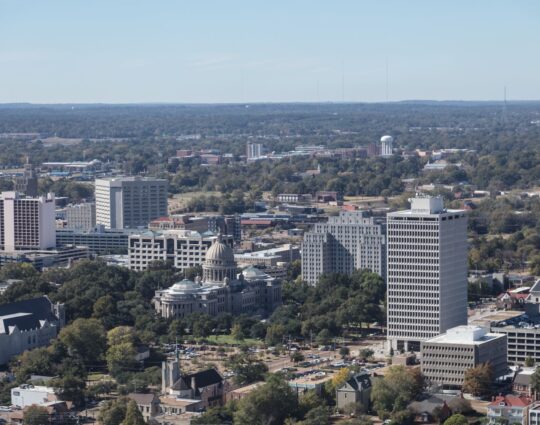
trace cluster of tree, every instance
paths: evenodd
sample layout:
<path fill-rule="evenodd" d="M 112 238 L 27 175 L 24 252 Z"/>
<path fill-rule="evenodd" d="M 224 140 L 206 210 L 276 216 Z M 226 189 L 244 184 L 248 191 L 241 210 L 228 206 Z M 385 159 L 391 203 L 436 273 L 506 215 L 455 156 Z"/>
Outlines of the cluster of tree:
<path fill-rule="evenodd" d="M 384 323 L 385 317 L 384 311 L 385 287 L 383 280 L 379 275 L 366 270 L 357 270 L 350 275 L 340 274 L 322 275 L 317 286 L 309 286 L 298 279 L 283 283 L 283 305 L 274 312 L 270 319 L 266 334 L 266 342 L 270 345 L 281 343 L 286 336 L 304 337 L 321 344 L 329 344 L 334 337 L 339 336 L 350 327 L 360 328 L 375 322 Z"/>
<path fill-rule="evenodd" d="M 121 397 L 107 402 L 100 410 L 98 418 L 99 422 L 104 425 L 145 425 L 146 423 L 135 401 L 129 399 L 125 397 Z"/>
<path fill-rule="evenodd" d="M 482 363 L 475 367 L 467 370 L 465 373 L 463 387 L 463 391 L 473 395 L 482 397 L 491 394 L 493 390 L 493 382 L 494 378 L 493 369 L 490 363 Z"/>

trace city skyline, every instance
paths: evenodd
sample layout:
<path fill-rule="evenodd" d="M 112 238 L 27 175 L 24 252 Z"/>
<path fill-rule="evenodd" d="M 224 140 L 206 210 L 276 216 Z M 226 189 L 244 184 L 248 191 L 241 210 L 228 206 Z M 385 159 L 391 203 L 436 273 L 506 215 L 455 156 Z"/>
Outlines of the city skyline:
<path fill-rule="evenodd" d="M 159 9 L 149 3 L 134 4 L 122 1 L 111 4 L 99 0 L 88 4 L 59 1 L 18 4 L 0 0 L 0 76 L 5 84 L 0 93 L 0 103 L 25 102 L 46 103 L 217 103 L 292 102 L 377 102 L 419 99 L 442 100 L 503 100 L 505 90 L 509 100 L 540 100 L 539 78 L 540 60 L 532 53 L 540 41 L 540 34 L 534 29 L 540 8 L 536 2 L 524 1 L 517 4 L 502 1 L 456 2 L 446 4 L 421 1 L 407 2 L 342 2 L 339 7 L 303 1 L 292 4 L 281 2 L 256 6 L 247 2 L 220 3 L 162 2 Z"/>

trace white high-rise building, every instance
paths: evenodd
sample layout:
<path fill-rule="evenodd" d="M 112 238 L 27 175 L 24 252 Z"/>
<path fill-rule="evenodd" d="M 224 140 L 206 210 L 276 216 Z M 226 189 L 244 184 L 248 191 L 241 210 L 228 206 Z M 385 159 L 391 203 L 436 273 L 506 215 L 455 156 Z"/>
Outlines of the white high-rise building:
<path fill-rule="evenodd" d="M 167 209 L 168 185 L 165 179 L 134 177 L 114 177 L 116 178 L 95 179 L 96 223 L 103 225 L 109 229 L 134 228 L 147 225 L 150 221 L 167 215 Z"/>
<path fill-rule="evenodd" d="M 366 212 L 358 211 L 351 212 L 341 211 L 338 217 L 330 217 L 326 223 L 318 223 L 314 225 L 313 229 L 305 234 L 302 246 L 302 279 L 312 285 L 317 284 L 320 276 L 325 273 L 338 273 L 351 274 L 354 270 L 363 269 L 368 269 L 380 275 L 384 278 L 386 273 L 386 258 L 385 223 L 384 218 L 371 217 Z"/>
<path fill-rule="evenodd" d="M 381 137 L 380 141 L 381 145 L 381 149 L 380 152 L 381 156 L 392 156 L 393 154 L 393 137 L 388 135 L 386 135 Z"/>
<path fill-rule="evenodd" d="M 22 196 L 17 192 L 3 192 L 0 196 L 0 249 L 7 252 L 31 250 L 44 250 L 56 247 L 55 222 L 55 201 L 54 194 L 49 193 L 47 196 L 31 197 Z"/>
<path fill-rule="evenodd" d="M 83 203 L 79 204 L 69 205 L 65 207 L 65 214 L 66 224 L 65 228 L 69 229 L 84 230 L 90 230 L 96 226 L 96 214 L 95 203 Z"/>
<path fill-rule="evenodd" d="M 467 323 L 467 216 L 464 210 L 448 210 L 444 208 L 442 199 L 438 197 L 416 197 L 411 200 L 411 209 L 387 214 L 387 320 L 389 348 L 419 351 L 421 342 L 445 332 L 449 329 Z"/>
<path fill-rule="evenodd" d="M 246 148 L 246 155 L 248 160 L 253 159 L 257 159 L 263 156 L 264 146 L 260 143 L 247 143 Z"/>

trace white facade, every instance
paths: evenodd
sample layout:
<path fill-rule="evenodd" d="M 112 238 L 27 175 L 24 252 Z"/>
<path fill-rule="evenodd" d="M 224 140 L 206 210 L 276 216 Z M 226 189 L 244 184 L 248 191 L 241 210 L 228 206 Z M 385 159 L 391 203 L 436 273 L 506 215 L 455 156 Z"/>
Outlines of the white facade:
<path fill-rule="evenodd" d="M 95 179 L 96 223 L 101 224 L 110 229 L 133 228 L 147 225 L 150 221 L 167 215 L 167 191 L 168 185 L 165 179 L 134 177 L 120 177 L 116 178 Z"/>
<path fill-rule="evenodd" d="M 128 251 L 129 255 L 129 268 L 133 270 L 146 270 L 151 263 L 158 261 L 171 261 L 175 268 L 182 270 L 195 266 L 202 265 L 206 258 L 206 252 L 218 237 L 209 232 L 202 234 L 196 231 L 182 230 L 167 230 L 169 231 L 157 232 L 148 231 L 140 234 L 130 235 Z M 228 245 L 232 246 L 232 237 L 223 237 Z"/>
<path fill-rule="evenodd" d="M 262 157 L 264 148 L 262 144 L 260 143 L 247 143 L 246 148 L 246 155 L 248 160 L 252 159 L 256 159 Z"/>
<path fill-rule="evenodd" d="M 68 205 L 65 209 L 65 214 L 66 224 L 65 228 L 69 229 L 84 230 L 89 230 L 95 227 L 96 223 L 96 209 L 94 203 L 80 203 L 82 204 Z"/>
<path fill-rule="evenodd" d="M 380 149 L 381 156 L 392 156 L 393 152 L 393 137 L 388 135 L 384 135 L 380 140 L 381 146 L 381 151 Z"/>
<path fill-rule="evenodd" d="M 53 388 L 44 386 L 23 385 L 11 389 L 11 404 L 24 409 L 25 407 L 33 405 L 42 405 L 49 402 L 58 400 Z"/>
<path fill-rule="evenodd" d="M 302 248 L 302 274 L 303 280 L 312 285 L 316 284 L 320 276 L 325 273 L 344 273 L 349 274 L 358 269 L 368 269 L 380 275 L 384 278 L 386 274 L 386 244 L 384 219 L 377 219 L 369 216 L 364 212 L 349 212 L 341 211 L 339 217 L 330 217 L 327 223 L 316 223 L 312 230 L 305 233 Z"/>
<path fill-rule="evenodd" d="M 387 294 L 388 302 L 387 315 L 388 339 L 392 348 L 419 351 L 420 342 L 445 332 L 449 329 L 467 323 L 467 217 L 464 210 L 444 210 L 442 198 L 419 197 L 411 199 L 411 209 L 387 214 Z"/>
<path fill-rule="evenodd" d="M 56 244 L 55 225 L 55 201 L 54 194 L 32 198 L 22 196 L 16 192 L 2 192 L 0 199 L 0 249 L 9 252 L 25 250 L 41 250 L 55 248 Z"/>

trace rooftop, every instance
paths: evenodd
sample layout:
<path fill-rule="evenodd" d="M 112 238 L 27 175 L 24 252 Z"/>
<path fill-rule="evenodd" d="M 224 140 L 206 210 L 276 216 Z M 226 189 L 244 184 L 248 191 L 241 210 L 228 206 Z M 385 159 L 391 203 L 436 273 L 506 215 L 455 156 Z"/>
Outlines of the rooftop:
<path fill-rule="evenodd" d="M 488 333 L 486 329 L 478 326 L 470 325 L 463 325 L 465 326 L 460 326 L 450 329 L 445 333 L 429 339 L 424 342 L 429 343 L 458 344 L 473 345 L 480 345 L 498 338 L 504 337 L 504 335 L 493 333 Z"/>

